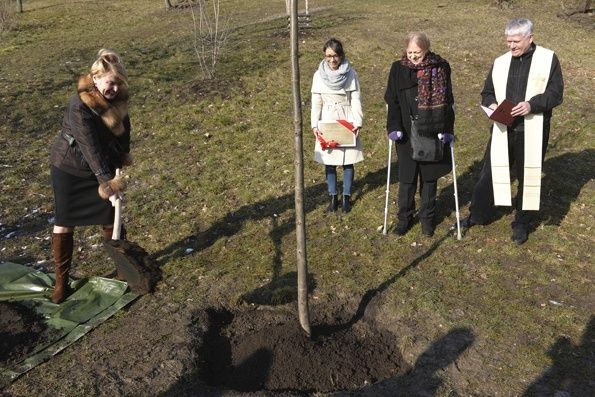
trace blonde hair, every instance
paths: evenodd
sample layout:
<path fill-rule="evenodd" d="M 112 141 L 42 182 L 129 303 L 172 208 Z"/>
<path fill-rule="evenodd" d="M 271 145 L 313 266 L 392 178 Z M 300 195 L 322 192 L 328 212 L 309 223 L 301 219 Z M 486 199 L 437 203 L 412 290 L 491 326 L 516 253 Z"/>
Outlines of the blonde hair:
<path fill-rule="evenodd" d="M 410 43 L 413 42 L 418 46 L 424 51 L 430 51 L 430 41 L 427 35 L 423 32 L 415 31 L 411 31 L 413 32 L 409 32 L 405 38 L 405 48 L 407 48 Z"/>
<path fill-rule="evenodd" d="M 97 54 L 97 58 L 91 67 L 91 75 L 100 77 L 104 75 L 113 73 L 124 85 L 128 85 L 128 76 L 119 56 L 115 51 L 107 49 L 100 49 Z"/>

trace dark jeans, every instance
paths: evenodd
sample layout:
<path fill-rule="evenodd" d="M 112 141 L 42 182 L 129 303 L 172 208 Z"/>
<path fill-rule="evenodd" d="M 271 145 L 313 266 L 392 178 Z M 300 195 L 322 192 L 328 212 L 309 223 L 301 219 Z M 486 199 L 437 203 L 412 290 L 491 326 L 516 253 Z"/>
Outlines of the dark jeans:
<path fill-rule="evenodd" d="M 329 165 L 325 165 L 325 172 L 328 189 L 329 194 L 333 195 L 337 195 L 337 175 L 336 166 Z M 354 168 L 353 163 L 349 165 L 344 165 L 343 168 L 344 173 L 343 178 L 343 195 L 351 195 L 351 191 L 354 178 Z"/>

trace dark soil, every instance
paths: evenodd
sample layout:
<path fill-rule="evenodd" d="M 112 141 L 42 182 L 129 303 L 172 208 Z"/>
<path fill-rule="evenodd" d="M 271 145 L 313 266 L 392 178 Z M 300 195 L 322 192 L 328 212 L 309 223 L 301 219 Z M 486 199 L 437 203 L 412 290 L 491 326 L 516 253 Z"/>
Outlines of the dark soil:
<path fill-rule="evenodd" d="M 394 318 L 377 306 L 377 300 L 365 300 L 365 311 L 346 296 L 311 305 L 313 338 L 308 338 L 300 328 L 295 304 L 274 307 L 243 305 L 233 308 L 165 303 L 158 290 L 154 299 L 139 299 L 118 319 L 110 319 L 111 325 L 99 327 L 37 370 L 25 374 L 6 392 L 15 396 L 46 395 L 48 385 L 57 385 L 56 394 L 63 395 L 131 396 L 276 397 L 311 396 L 326 392 L 333 396 L 370 397 L 402 397 L 443 395 L 438 391 L 464 389 L 470 378 L 483 371 L 486 358 L 479 353 L 489 341 L 478 339 L 469 328 L 453 328 L 432 339 L 409 340 L 424 348 L 414 351 L 398 342 L 413 334 L 418 323 Z M 573 396 L 591 395 L 592 386 L 593 320 L 583 341 L 575 347 L 570 341 L 562 341 L 551 353 L 553 366 L 529 387 L 526 396 L 554 395 L 556 390 L 569 390 Z M 6 318 L 29 319 L 28 325 L 43 325 L 43 319 L 29 311 L 23 316 L 10 304 L 0 306 L 3 331 Z M 40 343 L 40 331 L 20 339 L 21 349 Z M 49 371 L 50 367 L 60 367 L 69 376 L 55 375 Z M 81 378 L 92 385 L 92 391 L 80 389 Z M 488 389 L 476 395 L 498 395 L 496 390 Z M 217 286 L 213 286 L 212 294 L 217 295 Z M 0 342 L 8 338 L 2 333 Z M 8 339 L 17 341 L 11 334 Z"/>
<path fill-rule="evenodd" d="M 110 240 L 104 245 L 107 251 L 116 264 L 117 271 L 128 283 L 129 288 L 134 292 L 140 294 L 146 294 L 152 292 L 156 284 L 161 278 L 161 269 L 142 247 L 135 243 L 127 240 Z"/>
<path fill-rule="evenodd" d="M 32 308 L 18 303 L 8 302 L 0 302 L 0 367 L 9 368 L 23 359 L 37 346 L 42 343 L 47 336 L 46 331 L 47 325 L 43 317 Z"/>
<path fill-rule="evenodd" d="M 253 310 L 234 314 L 224 309 L 209 309 L 194 318 L 194 338 L 197 355 L 196 373 L 207 385 L 247 392 L 263 390 L 307 393 L 357 389 L 380 380 L 391 378 L 407 369 L 395 344 L 396 338 L 389 332 L 376 329 L 368 323 L 360 322 L 350 327 L 338 325 L 314 327 L 312 338 L 307 337 L 298 324 L 294 314 L 268 310 Z"/>

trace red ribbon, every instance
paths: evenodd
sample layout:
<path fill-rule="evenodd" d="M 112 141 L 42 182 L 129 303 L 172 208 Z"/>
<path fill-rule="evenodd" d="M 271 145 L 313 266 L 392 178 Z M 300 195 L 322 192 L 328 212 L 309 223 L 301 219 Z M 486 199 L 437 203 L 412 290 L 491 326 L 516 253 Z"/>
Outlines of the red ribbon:
<path fill-rule="evenodd" d="M 322 150 L 326 150 L 328 148 L 335 148 L 340 147 L 340 144 L 334 140 L 328 141 L 324 140 L 324 138 L 318 133 L 316 133 L 316 137 L 319 142 L 322 149 Z M 340 119 L 336 121 L 355 134 L 354 128 L 353 124 L 345 120 Z"/>
<path fill-rule="evenodd" d="M 324 140 L 324 138 L 318 133 L 316 133 L 316 137 L 319 142 L 322 149 L 322 150 L 326 150 L 328 148 L 335 148 L 339 146 L 339 143 L 334 140 L 328 141 Z"/>
<path fill-rule="evenodd" d="M 341 120 L 337 120 L 337 122 L 344 126 L 346 128 L 353 132 L 355 134 L 354 128 L 353 124 L 347 121 L 348 120 L 343 120 L 339 119 Z"/>

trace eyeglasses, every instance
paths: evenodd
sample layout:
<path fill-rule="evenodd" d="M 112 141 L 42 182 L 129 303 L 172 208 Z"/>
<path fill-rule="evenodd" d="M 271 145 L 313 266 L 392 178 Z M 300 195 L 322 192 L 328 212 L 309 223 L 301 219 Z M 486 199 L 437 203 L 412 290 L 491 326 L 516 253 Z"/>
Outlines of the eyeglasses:
<path fill-rule="evenodd" d="M 336 54 L 334 55 L 325 55 L 325 58 L 328 59 L 340 59 L 340 56 Z"/>

